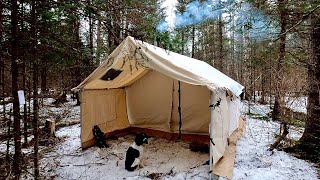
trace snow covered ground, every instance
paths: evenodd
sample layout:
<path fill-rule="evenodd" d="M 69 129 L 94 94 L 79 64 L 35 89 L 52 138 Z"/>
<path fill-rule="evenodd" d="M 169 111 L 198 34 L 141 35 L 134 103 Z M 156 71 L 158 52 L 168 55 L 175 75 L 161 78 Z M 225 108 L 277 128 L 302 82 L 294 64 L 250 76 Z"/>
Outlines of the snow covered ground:
<path fill-rule="evenodd" d="M 43 98 L 43 102 L 40 102 L 40 110 L 39 114 L 40 120 L 40 125 L 43 124 L 46 119 L 49 119 L 54 120 L 57 122 L 62 122 L 78 120 L 80 119 L 80 108 L 79 106 L 75 106 L 76 102 L 71 100 L 71 95 L 67 95 L 67 100 L 69 101 L 65 103 L 58 107 L 57 107 L 51 103 L 55 100 L 52 98 Z M 7 146 L 6 141 L 0 141 L 0 153 L 2 152 L 6 152 Z M 29 148 L 22 148 L 22 152 L 26 154 L 30 154 L 34 151 L 28 147 Z M 0 132 L 7 132 L 7 128 L 5 123 L 4 122 L 0 128 Z M 11 138 L 9 151 L 14 154 L 13 138 L 12 140 Z M 6 112 L 10 112 L 10 109 L 12 109 L 12 103 L 10 103 L 6 105 Z M 0 112 L 2 112 L 4 107 L 3 105 L 0 105 Z M 20 111 L 22 115 L 23 112 L 23 106 L 20 106 Z M 30 136 L 29 135 L 28 140 L 29 142 L 33 137 L 34 136 Z M 33 107 L 32 104 L 32 99 L 31 101 L 31 112 Z M 21 136 L 21 142 L 24 143 L 24 140 Z M 24 126 L 22 120 L 21 123 L 21 127 L 23 127 Z M 7 115 L 7 118 L 9 118 L 9 115 Z M 43 149 L 45 147 L 39 147 Z M 28 102 L 27 105 L 29 105 Z"/>
<path fill-rule="evenodd" d="M 240 179 L 257 180 L 263 179 L 268 180 L 289 180 L 293 179 L 298 180 L 306 180 L 317 179 L 317 172 L 313 164 L 296 158 L 291 155 L 284 152 L 275 150 L 272 154 L 268 149 L 270 144 L 274 142 L 275 133 L 278 131 L 279 127 L 278 123 L 247 118 L 246 134 L 237 142 L 237 152 L 233 179 L 242 180 Z M 295 139 L 301 138 L 302 132 L 291 129 L 289 136 Z"/>
<path fill-rule="evenodd" d="M 49 118 L 50 119 L 54 118 L 56 122 L 77 120 L 80 119 L 80 106 L 75 106 L 76 103 L 77 102 L 71 99 L 71 95 L 67 95 L 67 100 L 69 101 L 57 107 L 51 103 L 55 102 L 53 98 L 44 98 L 43 101 L 43 106 L 40 110 L 39 115 L 40 113 L 40 118 L 45 119 Z"/>
<path fill-rule="evenodd" d="M 80 125 L 74 125 L 74 126 L 63 128 L 56 134 L 59 136 L 67 136 L 66 141 L 55 149 L 55 150 L 45 155 L 41 164 L 47 168 L 47 170 L 54 169 L 55 171 L 52 175 L 57 174 L 56 179 L 140 179 L 145 177 L 153 173 L 168 173 L 172 170 L 171 177 L 176 175 L 176 172 L 183 172 L 181 175 L 177 173 L 177 176 L 185 176 L 189 179 L 197 176 L 207 178 L 207 174 L 208 166 L 203 166 L 193 169 L 189 169 L 195 166 L 203 163 L 208 160 L 208 155 L 199 153 L 191 152 L 188 148 L 187 144 L 180 142 L 172 142 L 162 139 L 157 139 L 153 138 L 149 139 L 149 144 L 145 146 L 144 158 L 145 160 L 145 167 L 133 172 L 129 172 L 124 169 L 124 165 L 125 153 L 127 149 L 133 141 L 134 136 L 126 136 L 117 140 L 108 141 L 109 148 L 100 149 L 96 147 L 83 151 L 80 148 Z"/>
<path fill-rule="evenodd" d="M 163 139 L 151 138 L 146 146 L 144 155 L 145 163 L 144 167 L 134 172 L 129 172 L 124 169 L 124 163 L 125 153 L 127 149 L 133 141 L 134 136 L 127 136 L 114 140 L 107 141 L 110 147 L 106 149 L 101 149 L 94 147 L 82 151 L 80 147 L 80 124 L 62 128 L 57 131 L 57 137 L 65 138 L 63 142 L 59 144 L 48 152 L 42 152 L 42 157 L 40 161 L 42 175 L 47 179 L 85 179 L 118 180 L 154 179 L 174 180 L 187 179 L 208 179 L 208 175 L 209 165 L 201 165 L 209 159 L 209 155 L 190 151 L 187 144 L 180 142 L 171 142 Z M 245 135 L 238 141 L 236 159 L 233 180 L 309 180 L 318 179 L 316 167 L 311 163 L 296 158 L 291 155 L 281 151 L 275 151 L 272 153 L 267 150 L 270 144 L 274 141 L 275 135 L 279 130 L 279 125 L 277 122 L 255 119 L 251 117 L 265 116 L 271 111 L 269 105 L 250 104 L 250 112 L 255 115 L 251 116 L 246 116 L 247 120 L 247 125 Z M 60 121 L 67 121 L 79 119 L 80 108 L 75 106 L 73 101 L 69 102 L 58 108 L 51 105 L 52 99 L 44 99 L 44 107 L 41 111 L 41 118 L 55 118 Z M 305 109 L 306 98 L 302 98 L 301 101 L 292 101 L 290 108 L 303 113 Z M 297 140 L 302 136 L 303 128 L 290 127 L 289 138 Z M 244 102 L 241 109 L 242 114 L 247 114 L 249 109 L 248 103 Z M 5 142 L 0 143 L 0 151 L 5 152 Z M 33 149 L 25 149 L 25 153 L 31 153 Z"/>
<path fill-rule="evenodd" d="M 134 172 L 129 172 L 124 169 L 124 160 L 126 150 L 133 141 L 133 136 L 127 136 L 114 140 L 107 141 L 110 147 L 106 149 L 100 149 L 95 147 L 82 151 L 80 147 L 80 125 L 73 125 L 73 126 L 62 128 L 57 132 L 57 136 L 66 138 L 64 142 L 51 151 L 43 156 L 41 163 L 46 175 L 59 179 L 129 179 L 163 179 L 167 180 L 186 179 L 208 179 L 208 165 L 201 165 L 208 160 L 209 155 L 190 151 L 187 144 L 180 142 L 172 142 L 162 139 L 151 138 L 148 145 L 145 146 L 145 153 L 144 155 L 145 163 L 144 167 Z M 278 132 L 279 124 L 275 122 L 254 119 L 247 116 L 247 126 L 245 135 L 238 141 L 236 159 L 233 180 L 310 180 L 317 179 L 317 170 L 313 164 L 296 158 L 282 151 L 275 151 L 272 153 L 267 150 L 269 146 L 274 140 L 275 134 Z M 266 105 L 255 105 L 251 107 L 251 111 L 256 114 L 268 113 L 271 109 Z M 295 139 L 299 139 L 304 131 L 300 129 L 291 128 L 289 136 Z M 243 103 L 242 113 L 247 112 L 248 108 L 247 103 Z"/>
<path fill-rule="evenodd" d="M 43 98 L 43 102 L 40 98 L 39 102 L 40 110 L 39 114 L 40 116 L 40 120 L 43 120 L 47 118 L 55 118 L 56 121 L 68 121 L 81 118 L 80 117 L 80 108 L 79 106 L 75 106 L 76 102 L 71 99 L 71 95 L 67 95 L 67 100 L 69 101 L 65 103 L 58 107 L 52 104 L 55 100 L 52 98 Z M 10 112 L 13 106 L 12 103 L 9 103 L 5 105 L 6 112 Z M 33 107 L 33 100 L 31 99 L 30 108 L 32 113 Z M 4 105 L 0 105 L 0 112 L 2 112 L 4 108 Z M 23 110 L 23 105 L 20 105 L 20 112 L 23 113 L 24 109 Z M 27 101 L 27 106 L 29 106 L 29 104 Z"/>
<path fill-rule="evenodd" d="M 286 97 L 286 101 L 287 107 L 291 109 L 296 112 L 300 112 L 307 113 L 307 108 L 306 110 L 307 104 L 307 97 Z"/>

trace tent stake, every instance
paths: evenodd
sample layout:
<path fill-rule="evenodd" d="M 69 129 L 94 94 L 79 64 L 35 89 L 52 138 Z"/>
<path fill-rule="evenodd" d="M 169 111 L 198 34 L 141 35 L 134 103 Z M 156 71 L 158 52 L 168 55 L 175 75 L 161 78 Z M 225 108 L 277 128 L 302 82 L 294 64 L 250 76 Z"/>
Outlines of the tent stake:
<path fill-rule="evenodd" d="M 179 133 L 178 138 L 180 141 L 181 137 L 181 133 L 182 121 L 181 104 L 181 83 L 182 82 L 178 81 L 178 92 L 179 100 L 178 105 L 179 119 Z"/>

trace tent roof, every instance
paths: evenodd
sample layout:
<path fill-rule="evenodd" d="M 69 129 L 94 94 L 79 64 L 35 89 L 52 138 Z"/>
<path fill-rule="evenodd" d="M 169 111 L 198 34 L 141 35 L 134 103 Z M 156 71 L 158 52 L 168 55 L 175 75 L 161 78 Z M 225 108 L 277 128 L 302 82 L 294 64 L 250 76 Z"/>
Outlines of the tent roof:
<path fill-rule="evenodd" d="M 155 70 L 175 79 L 191 84 L 205 86 L 212 90 L 219 88 L 227 89 L 237 96 L 241 94 L 244 87 L 240 84 L 216 69 L 205 62 L 172 52 L 135 39 L 132 37 L 128 36 L 108 57 L 103 63 L 80 84 L 71 90 L 90 89 L 107 89 L 125 87 L 137 80 L 150 70 Z M 101 79 L 111 68 L 122 71 L 119 76 L 113 80 L 107 81 Z"/>

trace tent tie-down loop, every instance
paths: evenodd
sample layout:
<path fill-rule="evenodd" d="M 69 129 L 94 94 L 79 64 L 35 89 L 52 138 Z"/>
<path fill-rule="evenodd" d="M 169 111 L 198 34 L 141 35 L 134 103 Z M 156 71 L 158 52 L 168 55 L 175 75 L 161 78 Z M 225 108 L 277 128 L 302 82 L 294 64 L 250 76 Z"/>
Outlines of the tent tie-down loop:
<path fill-rule="evenodd" d="M 221 103 L 221 100 L 223 99 L 219 98 L 216 103 L 217 104 L 212 104 L 208 107 L 214 107 L 212 108 L 219 107 Z M 215 145 L 215 143 L 214 143 L 212 138 L 210 136 L 210 143 L 211 141 L 212 145 Z"/>
<path fill-rule="evenodd" d="M 208 106 L 210 107 L 214 107 L 212 108 L 219 107 L 221 103 L 221 98 L 218 99 L 216 104 L 212 104 Z"/>
<path fill-rule="evenodd" d="M 210 137 L 210 141 L 214 147 L 215 143 L 212 141 L 214 140 Z"/>

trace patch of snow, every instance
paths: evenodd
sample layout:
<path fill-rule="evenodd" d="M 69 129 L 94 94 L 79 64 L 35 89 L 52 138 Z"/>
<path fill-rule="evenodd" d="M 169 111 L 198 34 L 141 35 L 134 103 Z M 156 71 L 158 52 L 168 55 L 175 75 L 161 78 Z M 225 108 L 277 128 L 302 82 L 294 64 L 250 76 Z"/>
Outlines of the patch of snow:
<path fill-rule="evenodd" d="M 209 165 L 201 165 L 209 159 L 209 155 L 190 151 L 187 144 L 180 142 L 173 142 L 157 138 L 150 138 L 149 144 L 145 146 L 144 157 L 144 167 L 133 172 L 129 172 L 124 169 L 125 154 L 127 149 L 133 141 L 134 136 L 127 136 L 114 140 L 109 140 L 108 143 L 111 147 L 104 149 L 93 147 L 86 150 L 81 150 L 80 133 L 80 124 L 71 126 L 62 128 L 55 133 L 59 137 L 65 137 L 65 141 L 58 145 L 51 151 L 43 154 L 40 164 L 43 176 L 54 179 L 122 179 L 132 180 L 139 179 L 151 179 L 152 175 L 158 174 L 163 180 L 196 179 L 208 179 L 208 175 Z M 317 171 L 313 164 L 296 158 L 282 151 L 274 151 L 272 154 L 268 149 L 270 144 L 274 142 L 275 135 L 279 132 L 279 125 L 277 122 L 254 119 L 247 116 L 247 125 L 245 135 L 238 141 L 233 180 L 262 180 L 313 179 L 317 179 Z M 70 101 L 66 103 L 61 107 L 56 107 L 52 106 L 53 99 L 44 99 L 44 106 L 41 111 L 41 117 L 45 118 L 56 117 L 56 115 L 61 115 L 61 121 L 67 121 L 80 118 L 80 106 L 75 106 L 75 101 Z M 271 112 L 270 105 L 250 104 L 250 112 L 264 116 Z M 303 128 L 298 128 L 290 126 L 289 137 L 298 140 L 301 136 L 303 132 Z M 242 114 L 247 114 L 249 109 L 248 101 L 244 101 L 241 110 Z M 0 145 L 0 152 L 5 152 L 6 147 L 4 141 Z M 295 103 L 288 103 L 291 104 L 290 108 L 298 110 L 299 104 Z M 28 149 L 24 149 L 24 153 L 31 153 L 32 146 Z M 306 102 L 307 99 L 302 97 L 300 100 Z M 9 151 L 13 152 L 12 147 Z M 70 99 L 70 95 L 66 98 Z"/>
<path fill-rule="evenodd" d="M 13 103 L 9 103 L 5 105 L 0 105 L 0 112 L 2 113 L 5 107 L 6 111 L 6 112 L 10 112 L 10 109 L 14 108 L 13 107 Z"/>
<path fill-rule="evenodd" d="M 243 114 L 247 114 L 249 111 L 250 108 L 250 113 L 255 114 L 259 114 L 263 116 L 267 116 L 272 110 L 270 106 L 271 105 L 263 105 L 259 104 L 246 101 L 242 101 L 242 105 L 240 109 L 242 115 Z"/>
<path fill-rule="evenodd" d="M 67 95 L 67 100 L 69 101 L 65 103 L 58 107 L 56 107 L 52 104 L 55 100 L 52 98 L 47 98 L 39 99 L 39 115 L 40 119 L 44 119 L 49 117 L 57 116 L 59 121 L 66 121 L 76 119 L 80 119 L 80 106 L 74 106 L 76 105 L 76 101 L 71 99 L 71 95 Z M 13 104 L 9 103 L 5 105 L 6 110 L 6 112 L 10 112 L 11 108 L 12 110 Z M 31 99 L 30 101 L 30 105 L 31 113 L 33 110 L 33 99 Z M 0 112 L 3 112 L 4 106 L 4 105 L 0 105 Z M 24 110 L 23 106 L 20 106 L 20 112 L 23 114 Z M 29 107 L 29 102 L 26 102 L 27 106 L 28 109 Z"/>
<path fill-rule="evenodd" d="M 69 101 L 65 103 L 58 107 L 56 107 L 51 103 L 55 102 L 53 98 L 44 98 L 43 103 L 43 108 L 41 108 L 39 113 L 41 118 L 56 118 L 57 121 L 68 121 L 76 119 L 80 119 L 80 106 L 74 106 L 76 105 L 76 101 L 72 100 L 70 95 L 67 95 L 67 100 Z"/>
<path fill-rule="evenodd" d="M 286 101 L 287 107 L 291 109 L 296 112 L 308 113 L 307 112 L 307 97 L 286 97 Z"/>
<path fill-rule="evenodd" d="M 108 141 L 110 148 L 102 149 L 95 147 L 82 151 L 80 147 L 80 124 L 60 129 L 57 133 L 58 136 L 67 136 L 66 141 L 60 145 L 52 152 L 46 154 L 42 160 L 42 164 L 48 168 L 52 165 L 51 169 L 55 169 L 54 175 L 56 179 L 125 179 L 129 180 L 142 179 L 148 179 L 154 173 L 160 173 L 161 179 L 165 180 L 188 179 L 208 179 L 208 165 L 200 165 L 208 159 L 208 154 L 195 153 L 190 151 L 187 144 L 180 142 L 173 142 L 162 139 L 155 138 L 151 138 L 149 144 L 145 146 L 145 151 L 144 155 L 145 163 L 144 167 L 133 172 L 129 172 L 124 169 L 125 153 L 127 149 L 133 141 L 134 136 L 126 136 L 118 139 Z M 317 179 L 317 171 L 313 164 L 296 158 L 282 151 L 274 151 L 272 154 L 268 149 L 270 144 L 273 143 L 275 135 L 279 130 L 279 125 L 277 122 L 257 120 L 247 117 L 247 126 L 245 135 L 238 141 L 233 180 L 262 180 L 313 179 Z M 295 129 L 290 129 L 290 133 L 298 137 L 303 133 Z M 261 106 L 260 108 L 266 108 Z"/>
<path fill-rule="evenodd" d="M 299 97 L 291 96 L 287 95 L 284 100 L 285 100 L 286 107 L 289 108 L 295 112 L 298 112 L 307 113 L 307 97 L 303 96 Z M 250 103 L 250 109 L 251 113 L 260 114 L 266 114 L 270 112 L 273 109 L 269 108 L 273 106 L 274 101 L 274 97 L 272 97 L 271 100 L 272 106 L 268 103 L 268 105 L 263 105 L 256 103 Z M 248 109 L 249 106 L 248 101 L 243 101 L 244 106 L 242 107 L 244 108 L 242 112 L 249 112 Z M 266 97 L 266 101 L 269 102 L 270 100 L 270 96 Z M 258 102 L 261 97 L 260 96 L 256 96 L 256 99 Z"/>
<path fill-rule="evenodd" d="M 80 125 L 75 125 L 66 128 L 62 128 L 57 132 L 57 136 L 67 136 L 66 141 L 56 148 L 53 152 L 46 154 L 41 161 L 44 166 L 53 165 L 56 170 L 56 179 L 139 179 L 144 178 L 152 173 L 159 173 L 168 174 L 172 169 L 172 174 L 183 172 L 188 176 L 197 175 L 198 172 L 201 172 L 203 176 L 208 178 L 208 166 L 199 166 L 198 168 L 190 169 L 195 166 L 201 165 L 208 160 L 208 154 L 197 153 L 190 151 L 187 144 L 180 142 L 173 142 L 162 139 L 150 138 L 149 140 L 149 144 L 145 145 L 144 156 L 144 167 L 133 172 L 129 172 L 124 169 L 125 154 L 127 149 L 134 140 L 134 136 L 127 136 L 114 140 L 108 140 L 109 148 L 100 149 L 95 146 L 84 151 L 80 150 Z M 56 163 L 52 163 L 52 161 L 58 162 L 58 166 Z"/>
<path fill-rule="evenodd" d="M 0 153 L 5 153 L 7 149 L 7 142 L 6 140 L 1 142 L 0 143 Z M 14 142 L 13 137 L 9 142 L 9 153 L 13 154 L 15 149 L 14 144 Z M 29 154 L 31 153 L 33 149 L 27 148 L 22 148 L 22 152 L 26 153 L 24 154 Z M 30 142 L 33 138 L 34 136 L 32 135 L 27 137 L 28 142 Z M 22 136 L 21 138 L 21 144 L 25 143 L 24 142 L 24 138 Z"/>
<path fill-rule="evenodd" d="M 282 180 L 293 179 L 297 180 L 308 179 L 317 179 L 317 173 L 316 169 L 313 164 L 296 158 L 282 151 L 275 150 L 272 154 L 269 150 L 268 152 L 269 145 L 273 143 L 275 135 L 279 128 L 279 124 L 275 122 L 258 120 L 247 117 L 247 123 L 246 132 L 244 136 L 238 141 L 237 146 L 237 152 L 235 165 L 234 172 L 234 179 L 258 180 L 262 179 L 267 180 L 277 179 Z M 294 130 L 290 130 L 297 135 L 301 136 L 303 134 Z"/>

